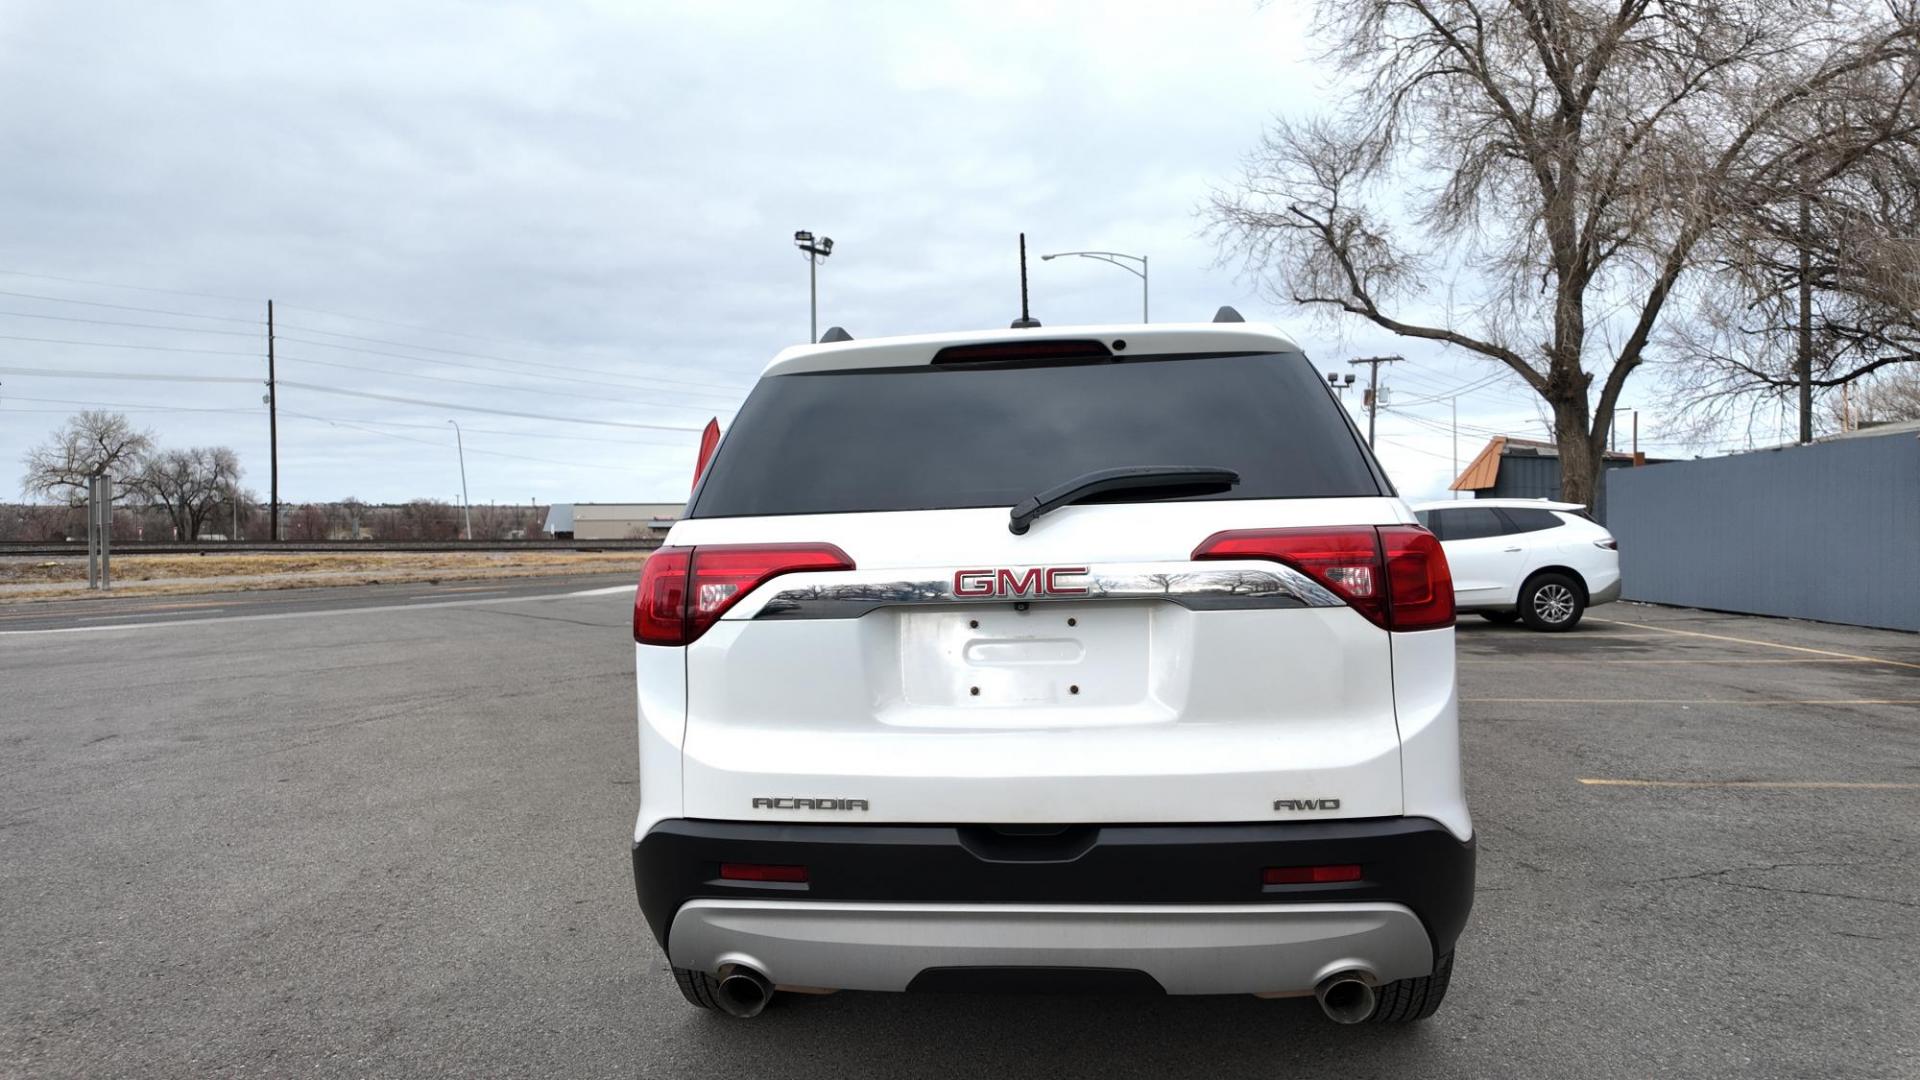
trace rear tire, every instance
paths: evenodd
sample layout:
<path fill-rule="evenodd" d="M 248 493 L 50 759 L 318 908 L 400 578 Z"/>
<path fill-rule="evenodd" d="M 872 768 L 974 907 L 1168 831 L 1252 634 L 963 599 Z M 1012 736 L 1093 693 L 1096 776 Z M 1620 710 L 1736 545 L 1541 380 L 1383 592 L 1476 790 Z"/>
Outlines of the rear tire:
<path fill-rule="evenodd" d="M 684 998 L 691 1004 L 702 1009 L 718 1011 L 720 1007 L 717 998 L 719 980 L 706 972 L 673 967 L 673 974 L 677 985 Z"/>
<path fill-rule="evenodd" d="M 1512 624 L 1520 618 L 1518 611 L 1484 611 L 1478 613 L 1480 617 L 1489 622 L 1503 625 Z"/>
<path fill-rule="evenodd" d="M 1565 574 L 1550 572 L 1540 574 L 1528 580 L 1521 589 L 1519 615 L 1528 627 L 1537 631 L 1562 632 L 1573 629 L 1580 621 L 1586 605 L 1584 590 L 1579 582 Z"/>
<path fill-rule="evenodd" d="M 1449 986 L 1454 956 L 1450 951 L 1439 958 L 1432 975 L 1400 980 L 1376 988 L 1376 1008 L 1369 1021 L 1377 1023 L 1403 1023 L 1423 1020 L 1432 1016 L 1440 1007 Z"/>

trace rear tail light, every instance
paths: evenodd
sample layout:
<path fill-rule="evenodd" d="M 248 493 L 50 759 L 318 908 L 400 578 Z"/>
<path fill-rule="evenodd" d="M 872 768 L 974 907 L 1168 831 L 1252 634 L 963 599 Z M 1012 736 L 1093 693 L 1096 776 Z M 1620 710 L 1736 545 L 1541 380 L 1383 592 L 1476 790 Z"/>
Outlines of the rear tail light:
<path fill-rule="evenodd" d="M 766 545 L 704 545 L 696 547 L 664 547 L 654 552 L 644 565 L 634 610 L 634 637 L 641 643 L 676 646 L 688 644 L 702 636 L 734 603 L 771 578 L 787 573 L 852 570 L 855 563 L 839 548 L 830 544 L 770 544 Z"/>
<path fill-rule="evenodd" d="M 1375 624 L 1396 631 L 1442 628 L 1454 624 L 1454 600 L 1450 574 L 1440 545 L 1430 532 L 1417 526 L 1398 525 L 1225 531 L 1209 537 L 1193 552 L 1192 559 L 1265 559 L 1291 566 L 1319 582 Z"/>
<path fill-rule="evenodd" d="M 1362 876 L 1362 868 L 1358 865 L 1341 865 L 1310 866 L 1302 867 L 1269 867 L 1262 871 L 1262 885 L 1316 884 L 1359 881 Z"/>
<path fill-rule="evenodd" d="M 1602 540 L 1597 540 L 1593 542 L 1595 547 L 1607 550 L 1617 550 L 1617 541 L 1610 537 Z"/>

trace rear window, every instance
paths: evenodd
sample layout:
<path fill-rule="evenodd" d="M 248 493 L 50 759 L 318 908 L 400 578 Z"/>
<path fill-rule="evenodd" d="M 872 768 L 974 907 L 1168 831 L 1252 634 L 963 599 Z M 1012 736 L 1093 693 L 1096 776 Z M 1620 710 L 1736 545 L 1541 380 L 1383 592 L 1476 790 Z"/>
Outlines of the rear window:
<path fill-rule="evenodd" d="M 1383 489 L 1346 420 L 1303 355 L 1273 354 L 1123 360 L 1043 366 L 937 366 L 782 375 L 762 379 L 743 405 L 687 513 L 690 518 L 1006 506 L 1048 487 L 1094 470 L 1137 465 L 1219 466 L 1237 470 L 1242 482 L 1231 491 L 1195 499 L 1275 499 L 1380 495 Z"/>

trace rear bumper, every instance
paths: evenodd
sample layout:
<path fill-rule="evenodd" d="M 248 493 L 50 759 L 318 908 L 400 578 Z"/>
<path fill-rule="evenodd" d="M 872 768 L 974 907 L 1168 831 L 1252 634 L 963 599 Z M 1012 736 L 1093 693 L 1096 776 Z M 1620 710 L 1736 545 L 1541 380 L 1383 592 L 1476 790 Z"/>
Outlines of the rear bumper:
<path fill-rule="evenodd" d="M 646 919 L 675 966 L 713 971 L 725 964 L 750 963 L 781 984 L 856 989 L 905 989 L 948 984 L 954 974 L 1012 968 L 1143 972 L 1165 991 L 1176 993 L 1300 992 L 1333 971 L 1359 967 L 1383 981 L 1431 972 L 1434 958 L 1452 949 L 1472 904 L 1475 848 L 1428 819 L 1396 818 L 1361 821 L 1161 826 L 1073 826 L 1051 835 L 1019 835 L 982 827 L 792 825 L 680 820 L 659 823 L 634 849 L 635 884 Z M 1263 867 L 1360 864 L 1359 881 L 1312 885 L 1262 886 Z M 806 866 L 806 884 L 738 883 L 719 879 L 722 861 Z"/>
<path fill-rule="evenodd" d="M 1589 606 L 1610 603 L 1619 600 L 1621 593 L 1621 579 L 1616 574 L 1610 582 L 1598 589 L 1591 591 L 1588 602 Z"/>

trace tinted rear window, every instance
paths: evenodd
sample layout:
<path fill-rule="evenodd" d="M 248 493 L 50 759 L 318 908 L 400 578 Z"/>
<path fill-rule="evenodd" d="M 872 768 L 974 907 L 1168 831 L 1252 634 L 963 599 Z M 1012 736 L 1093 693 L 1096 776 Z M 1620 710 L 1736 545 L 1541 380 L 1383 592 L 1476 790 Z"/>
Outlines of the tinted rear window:
<path fill-rule="evenodd" d="M 1136 465 L 1222 466 L 1240 472 L 1241 484 L 1224 494 L 1195 496 L 1201 499 L 1265 499 L 1380 495 L 1382 490 L 1349 425 L 1303 355 L 1279 354 L 1168 359 L 1146 358 L 1049 366 L 923 367 L 785 375 L 762 379 L 742 406 L 688 513 L 689 518 L 1006 506 L 1043 489 L 1095 470 Z"/>

